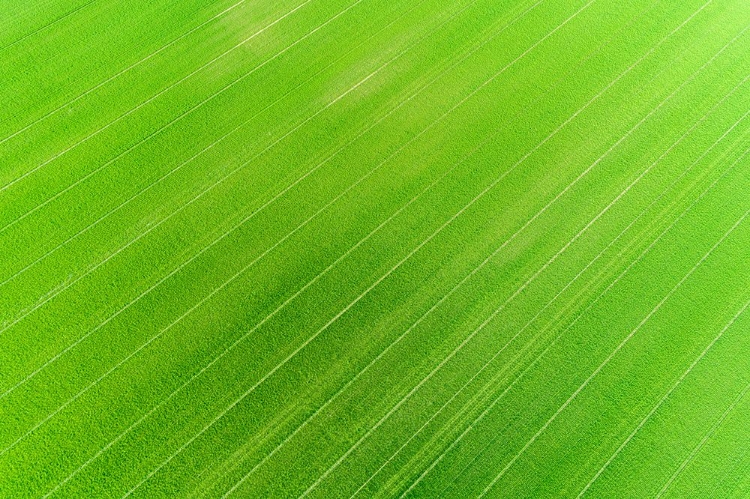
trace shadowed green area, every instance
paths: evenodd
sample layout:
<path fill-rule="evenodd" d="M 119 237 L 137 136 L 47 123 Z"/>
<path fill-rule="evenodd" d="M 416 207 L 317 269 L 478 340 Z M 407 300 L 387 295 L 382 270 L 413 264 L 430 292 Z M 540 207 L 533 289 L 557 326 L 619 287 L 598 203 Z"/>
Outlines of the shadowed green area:
<path fill-rule="evenodd" d="M 602 0 L 287 0 L 183 1 L 44 0 L 0 5 L 0 392 L 0 497 L 745 497 L 750 493 L 750 156 L 750 4 L 739 0 L 606 2 Z"/>

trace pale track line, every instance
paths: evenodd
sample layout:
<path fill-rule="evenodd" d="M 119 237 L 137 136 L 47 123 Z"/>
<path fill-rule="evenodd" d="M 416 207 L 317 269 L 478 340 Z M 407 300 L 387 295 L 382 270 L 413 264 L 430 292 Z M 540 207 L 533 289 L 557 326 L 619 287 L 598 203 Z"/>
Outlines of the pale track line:
<path fill-rule="evenodd" d="M 0 395 L 0 400 L 26 382 L 65 353 L 73 348 L 168 279 L 255 216 L 325 164 L 332 159 L 347 147 L 390 116 L 417 96 L 441 77 L 466 59 L 507 28 L 509 24 L 476 47 L 462 56 L 454 63 L 437 74 L 433 79 L 413 93 L 383 116 L 362 130 L 357 136 L 350 140 L 321 162 L 260 207 L 255 210 L 225 233 L 157 282 L 110 317 L 50 359 L 40 367 Z M 217 181 L 175 212 L 152 226 L 146 231 L 92 268 L 85 274 L 72 281 L 66 283 L 65 287 L 56 289 L 57 295 L 84 277 L 89 274 L 173 216 L 265 152 L 331 106 L 346 95 L 361 85 L 377 73 L 427 38 L 436 31 L 469 8 L 476 2 L 472 2 L 442 22 L 431 32 L 419 39 L 401 53 L 384 64 L 375 71 L 349 89 L 314 115 L 308 118 L 264 150 Z M 418 135 L 402 146 L 397 153 L 419 137 Z M 526 11 L 527 12 L 540 4 L 540 0 Z M 11 324 L 0 331 L 1 333 L 15 324 Z M 55 297 L 48 295 L 47 301 Z"/>
<path fill-rule="evenodd" d="M 663 404 L 682 383 L 695 367 L 705 356 L 712 347 L 722 338 L 724 334 L 735 322 L 750 305 L 750 301 L 747 301 L 744 305 L 720 331 L 681 375 L 665 394 L 664 394 L 649 412 L 640 422 L 609 458 L 580 492 L 577 497 L 581 498 L 589 489 L 642 428 L 659 409 Z"/>
<path fill-rule="evenodd" d="M 18 277 L 52 254 L 91 229 L 154 187 L 214 147 L 265 112 L 288 97 L 291 93 L 301 88 L 363 44 L 363 41 L 324 67 L 276 100 L 246 120 L 239 124 L 194 155 L 177 166 L 112 209 L 90 224 L 22 268 L 0 283 L 0 288 Z M 395 19 L 368 37 L 365 41 L 369 40 L 399 20 Z M 421 4 L 426 0 L 421 0 L 411 6 L 409 11 Z"/>
<path fill-rule="evenodd" d="M 337 102 L 333 101 L 324 108 L 297 125 L 283 136 L 210 186 L 196 196 L 166 218 L 149 227 L 145 232 L 140 234 L 136 239 L 131 241 L 88 270 L 85 274 L 64 283 L 47 294 L 43 296 L 43 300 L 30 309 L 23 312 L 21 316 L 3 325 L 0 329 L 0 335 L 18 322 L 85 277 L 90 274 L 146 235 L 170 218 L 186 208 L 201 197 L 238 171 L 268 151 L 277 144 Z M 311 175 L 349 145 L 362 137 L 365 133 L 379 124 L 416 97 L 425 89 L 446 73 L 465 60 L 504 30 L 501 30 L 468 53 L 448 68 L 439 73 L 436 77 L 406 99 L 385 115 L 364 129 L 356 136 L 335 152 L 284 189 L 273 198 L 255 211 L 259 212 Z M 348 93 L 354 90 L 396 59 L 396 57 L 379 68 L 346 92 Z M 462 12 L 477 0 L 474 0 L 454 16 Z M 336 101 L 344 98 L 345 94 L 340 96 Z M 543 0 L 539 0 L 535 5 L 541 4 Z"/>
<path fill-rule="evenodd" d="M 571 395 L 532 437 L 487 486 L 477 499 L 483 498 L 548 427 L 588 385 L 598 373 L 606 367 L 611 360 L 628 342 L 661 308 L 682 285 L 701 265 L 713 252 L 750 214 L 748 209 L 731 227 L 688 272 L 641 321 L 617 346 L 614 350 Z"/>
<path fill-rule="evenodd" d="M 510 343 L 538 319 L 545 310 L 550 306 L 620 239 L 669 189 L 669 188 L 634 220 L 592 260 L 563 288 L 540 310 L 528 321 L 514 337 L 510 340 L 468 381 L 427 421 L 385 462 L 372 475 L 351 497 L 355 497 L 384 468 L 423 430 L 466 388 L 487 368 L 491 365 Z M 459 421 L 462 413 L 467 413 L 479 400 L 501 377 L 513 365 L 517 362 L 526 351 L 539 337 L 541 333 L 538 333 L 483 387 L 464 406 L 437 434 L 432 440 L 439 438 Z M 459 437 L 449 444 L 448 448 L 436 458 L 402 494 L 401 498 L 407 495 L 447 454 L 470 430 L 477 421 L 481 420 L 484 414 L 480 415 Z M 508 392 L 507 388 L 491 405 L 492 407 Z M 591 284 L 586 284 L 583 290 L 590 288 Z M 482 412 L 489 412 L 490 407 Z"/>
<path fill-rule="evenodd" d="M 356 244 L 289 298 L 249 331 L 203 368 L 135 422 L 121 434 L 102 448 L 98 452 L 66 478 L 53 489 L 44 496 L 47 497 L 51 495 L 112 446 L 127 435 L 133 429 L 164 405 L 201 374 L 207 370 L 231 350 L 251 333 L 274 316 L 289 303 L 301 294 L 345 258 L 391 221 L 449 174 L 463 162 L 457 163 L 407 203 L 403 206 Z M 529 10 L 536 6 L 539 2 L 527 10 Z"/>
<path fill-rule="evenodd" d="M 158 49 L 144 58 L 129 66 L 103 81 L 71 100 L 56 108 L 10 135 L 0 140 L 0 145 L 12 139 L 40 122 L 57 113 L 63 109 L 73 104 L 112 81 L 150 59 L 178 42 L 191 34 L 217 19 L 246 1 L 247 0 L 240 0 L 240 1 L 197 26 Z"/>
<path fill-rule="evenodd" d="M 417 479 L 409 488 L 402 493 L 401 498 L 405 497 L 445 457 L 484 417 L 488 415 L 497 403 L 527 374 L 562 337 L 564 333 L 571 329 L 584 314 L 590 309 L 611 289 L 638 263 L 646 256 L 661 239 L 665 235 L 722 179 L 727 175 L 735 165 L 739 163 L 750 150 L 747 150 L 741 157 L 734 161 L 730 167 L 720 177 L 715 180 L 656 237 L 597 297 L 567 326 L 559 333 L 553 339 L 544 349 L 495 399 L 485 410 L 477 416 L 474 420 L 431 464 Z M 549 328 L 545 327 L 515 356 L 513 362 L 520 358 L 541 336 Z M 545 309 L 566 290 L 563 289 L 538 313 L 523 328 L 527 327 L 537 319 Z M 621 257 L 627 247 L 618 253 L 617 258 Z M 604 274 L 603 270 L 596 276 L 597 280 Z M 660 200 L 656 199 L 648 208 L 649 209 Z M 602 254 L 610 248 L 606 247 Z M 561 312 L 558 317 L 562 316 Z"/>
<path fill-rule="evenodd" d="M 633 220 L 603 249 L 581 270 L 539 311 L 500 348 L 453 396 L 447 401 L 396 451 L 359 487 L 351 497 L 355 497 L 383 469 L 467 387 L 496 360 L 499 355 L 514 341 L 561 295 L 573 284 L 621 238 L 646 213 L 681 179 L 717 144 L 738 124 L 750 113 L 749 110 L 707 150 L 697 159 L 654 200 Z M 701 123 L 722 103 L 738 89 L 741 83 L 716 104 L 697 122 L 687 131 L 643 173 L 626 189 L 628 190 L 654 166 L 670 153 L 679 143 Z M 600 217 L 627 191 L 623 192 L 595 218 Z M 582 235 L 585 230 L 593 224 L 594 220 L 575 236 L 566 246 Z M 491 385 L 506 370 L 504 369 L 494 376 L 487 386 Z M 544 265 L 549 266 L 563 250 L 562 250 Z M 492 315 L 496 315 L 507 304 L 509 300 L 504 303 Z M 523 285 L 525 286 L 534 279 L 539 272 Z"/>
<path fill-rule="evenodd" d="M 243 481 L 273 455 L 273 454 L 278 448 L 271 453 L 267 455 L 248 472 L 239 483 L 235 484 L 230 491 L 225 494 L 225 497 L 230 494 L 235 489 L 240 486 Z M 375 362 L 373 361 L 352 379 L 351 379 L 334 395 L 330 398 L 335 398 L 349 386 L 371 366 Z M 494 132 L 478 146 L 473 149 L 461 162 L 465 161 L 480 149 L 488 142 L 493 139 L 497 132 Z M 607 42 L 590 53 L 577 64 L 578 67 L 584 63 L 596 53 L 602 49 L 609 42 Z M 559 79 L 549 88 L 545 91 L 543 95 L 555 88 L 567 75 Z M 395 345 L 401 338 L 399 338 L 386 348 L 387 351 Z M 319 412 L 323 410 L 323 406 L 314 412 Z M 534 100 L 534 102 L 538 101 L 541 97 L 541 96 Z M 314 414 L 308 418 L 308 420 L 313 418 L 315 414 Z M 387 352 L 382 352 L 380 356 L 381 357 Z M 303 426 L 307 424 L 308 421 L 303 422 Z M 328 400 L 325 405 L 332 401 Z M 516 115 L 520 114 L 520 110 Z"/>
<path fill-rule="evenodd" d="M 682 472 L 694 459 L 708 441 L 721 426 L 726 419 L 747 394 L 750 390 L 750 384 L 748 384 L 738 395 L 714 424 L 709 429 L 702 439 L 693 449 L 690 453 L 671 476 L 655 497 L 655 499 L 660 499 L 667 491 Z"/>
<path fill-rule="evenodd" d="M 3 325 L 0 329 L 1 334 L 40 308 L 61 293 L 103 265 L 143 237 L 202 197 L 206 193 L 214 188 L 235 172 L 239 170 L 264 153 L 269 150 L 279 142 L 334 104 L 339 100 L 362 84 L 375 74 L 371 74 L 332 102 L 266 148 L 248 161 L 244 163 L 228 174 L 194 197 L 179 209 L 157 223 L 149 227 L 149 229 L 138 236 L 81 275 L 45 296 L 42 300 L 16 318 Z M 330 19 L 304 36 L 309 36 L 335 19 L 335 17 Z M 340 16 L 364 0 L 358 0 L 336 16 Z M 292 188 L 295 183 L 286 190 Z M 286 50 L 292 47 L 288 46 Z"/>
<path fill-rule="evenodd" d="M 136 112 L 155 100 L 159 97 L 235 50 L 290 16 L 313 0 L 305 0 L 301 4 L 265 26 L 234 46 L 163 89 L 112 121 L 46 160 L 42 163 L 14 179 L 0 188 L 1 193 L 58 158 L 106 130 L 110 127 Z M 89 178 L 171 126 L 200 108 L 280 56 L 288 50 L 311 35 L 314 31 L 308 33 L 280 52 L 271 57 L 241 76 L 204 99 L 196 105 L 188 109 L 166 124 L 151 132 L 145 137 L 79 179 L 21 216 L 15 219 L 0 229 L 1 233 Z M 341 15 L 365 0 L 357 0 L 338 15 Z"/>
<path fill-rule="evenodd" d="M 194 380 L 222 358 L 250 334 L 256 330 L 273 317 L 280 311 L 352 253 L 396 217 L 451 173 L 461 163 L 457 163 L 410 200 L 398 210 L 391 215 L 352 247 L 340 256 L 332 263 L 270 313 L 266 317 L 238 339 L 199 371 L 135 422 L 123 432 L 98 451 L 94 456 L 78 468 L 44 497 L 50 496 L 92 462 L 124 437 L 137 426 L 178 394 Z"/>
<path fill-rule="evenodd" d="M 144 420 L 148 416 L 169 400 L 186 386 L 201 373 L 208 369 L 209 365 L 199 373 L 182 385 L 159 404 L 132 425 L 124 432 L 97 453 L 86 465 L 126 435 L 130 431 Z M 286 301 L 259 324 L 232 345 L 225 350 L 220 356 L 210 363 L 211 365 L 220 358 L 256 329 L 259 326 L 274 315 L 300 294 L 306 288 L 313 282 L 311 282 L 289 299 Z M 466 160 L 490 140 L 496 134 L 492 134 L 489 138 L 484 141 L 478 146 L 473 149 L 466 157 L 452 167 L 445 175 L 441 176 L 441 179 Z M 333 267 L 333 264 L 319 275 L 314 278 L 313 283 L 325 273 Z M 382 224 L 374 231 L 364 238 L 366 239 L 370 237 L 378 230 L 387 223 L 387 221 Z M 418 198 L 434 185 L 437 184 L 440 179 L 439 179 L 417 196 Z M 354 248 L 347 252 L 347 255 L 354 249 L 363 243 L 365 240 L 361 240 Z M 334 264 L 343 259 L 342 255 Z M 408 203 L 410 204 L 417 199 L 413 199 Z M 395 218 L 395 213 L 390 219 Z M 399 210 L 400 213 L 403 210 Z"/>
<path fill-rule="evenodd" d="M 455 215 L 427 239 L 425 240 L 388 272 L 381 277 L 311 337 L 307 340 L 291 354 L 238 399 L 237 399 L 217 417 L 160 465 L 125 495 L 128 496 L 160 469 L 209 428 L 225 414 L 264 381 L 274 373 L 311 342 L 329 326 L 344 314 L 368 293 L 385 279 L 461 214 L 467 209 L 491 188 L 487 188 L 468 205 Z M 453 111 L 459 107 L 519 60 L 568 22 L 571 17 L 529 48 L 492 77 L 486 81 L 427 128 L 420 135 L 440 121 Z M 591 0 L 573 16 L 583 10 L 596 0 Z"/>
<path fill-rule="evenodd" d="M 0 51 L 4 51 L 25 40 L 41 32 L 70 17 L 99 0 L 90 0 L 67 13 L 50 22 L 43 26 L 39 27 L 8 44 L 0 48 Z M 0 140 L 0 145 L 6 141 L 4 140 Z"/>
<path fill-rule="evenodd" d="M 390 155 L 373 169 L 337 196 L 282 239 L 269 248 L 261 255 L 237 273 L 231 278 L 213 291 L 181 316 L 156 335 L 151 338 L 137 349 L 95 381 L 69 400 L 26 433 L 0 452 L 0 457 L 8 451 L 56 414 L 115 370 L 152 342 L 162 335 L 165 331 L 173 326 L 229 284 L 263 257 L 309 223 L 311 221 L 360 183 L 373 174 L 384 164 L 399 153 L 410 144 L 433 127 L 468 100 L 518 60 L 521 56 L 506 66 L 492 77 L 444 114 L 429 126 Z M 369 75 L 366 79 L 370 79 Z"/>
<path fill-rule="evenodd" d="M 550 302 L 541 310 L 537 313 L 531 321 L 524 327 L 528 327 L 533 321 L 537 319 L 546 308 L 550 305 L 551 305 L 551 302 Z M 702 159 L 718 142 L 718 141 L 706 151 L 703 154 L 695 163 L 696 163 Z M 571 282 L 560 292 L 554 297 L 552 301 L 556 300 L 569 285 L 573 283 Z M 680 175 L 680 179 L 679 177 L 673 184 L 674 185 L 678 181 L 684 176 L 685 176 L 690 168 L 692 168 L 692 165 L 691 167 Z M 738 123 L 736 123 L 720 138 L 722 138 L 730 132 Z M 437 462 L 433 463 L 433 464 L 430 468 L 430 469 L 441 460 L 444 456 L 445 455 L 440 455 L 442 456 L 438 457 Z M 617 240 L 613 241 L 612 241 L 605 250 L 612 246 L 616 241 Z M 658 199 L 654 200 L 651 205 L 652 207 L 662 196 L 663 198 L 663 195 Z M 599 255 L 594 259 L 596 260 L 600 257 L 601 257 L 604 252 L 603 250 L 600 255 Z M 536 340 L 539 336 L 540 333 L 536 335 L 536 336 L 532 341 L 532 342 Z M 424 472 L 420 478 L 421 479 L 429 470 L 428 468 L 428 470 Z M 631 222 L 630 226 L 634 225 L 634 223 L 638 220 Z M 528 346 L 524 347 L 524 351 L 529 346 L 531 345 L 526 345 Z M 517 355 L 515 360 L 520 357 L 520 353 L 519 355 Z M 452 446 L 458 442 L 454 442 L 451 446 L 452 449 Z M 409 490 L 415 485 L 416 485 L 416 483 L 412 485 Z M 590 262 L 589 266 L 594 263 L 595 262 Z M 408 491 L 408 490 L 403 494 L 405 495 Z M 601 271 L 600 274 L 597 278 L 601 276 Z M 734 162 L 736 163 L 740 160 L 738 160 Z M 459 439 L 463 437 L 463 435 L 462 435 Z M 575 279 L 580 276 L 577 276 Z"/>
<path fill-rule="evenodd" d="M 313 490 L 333 471 L 365 440 L 373 433 L 437 372 L 454 356 L 479 332 L 478 328 L 467 337 L 423 379 L 395 405 L 372 427 L 358 440 L 330 467 L 299 497 L 305 497 Z M 711 59 L 678 88 L 657 107 L 653 109 L 626 134 L 609 149 L 551 201 L 514 235 L 512 239 L 531 222 L 539 216 L 579 181 L 604 158 L 651 116 L 709 63 L 714 59 Z M 489 319 L 482 323 L 482 327 L 497 314 L 493 314 Z M 496 251 L 496 252 L 503 248 L 510 239 Z"/>
<path fill-rule="evenodd" d="M 318 412 L 319 412 L 323 409 L 322 407 L 320 408 L 315 412 L 317 413 L 314 413 L 304 424 L 303 422 L 303 426 L 306 425 L 309 420 L 310 419 L 315 416 Z M 396 340 L 395 341 L 394 343 L 400 341 L 403 336 L 405 336 L 409 331 L 408 329 L 406 333 L 405 333 L 400 337 Z M 282 445 L 292 438 L 291 437 L 295 436 L 294 435 L 290 435 L 290 437 L 288 437 L 284 442 L 283 441 L 281 445 Z M 385 354 L 385 352 L 382 352 L 380 356 L 379 357 L 375 359 L 375 361 L 377 360 Z M 548 137 L 543 143 L 536 147 L 538 148 L 540 146 L 550 138 L 552 136 Z M 276 452 L 278 449 L 278 447 L 272 451 L 272 454 Z M 618 80 L 623 76 L 624 76 L 625 73 L 624 73 L 617 78 Z M 394 345 L 390 345 L 386 350 L 387 351 L 391 347 Z M 560 126 L 561 129 L 563 125 L 564 126 L 567 122 Z M 368 365 L 365 369 L 369 368 L 370 366 Z M 337 394 L 333 396 L 335 397 L 339 394 L 337 392 Z M 437 305 L 436 303 L 436 306 L 439 305 L 440 302 L 439 301 Z M 559 129 L 554 132 L 555 134 L 556 132 L 560 130 Z M 579 112 L 585 108 L 586 107 L 582 108 Z M 589 105 L 593 100 L 593 98 L 592 101 L 589 102 Z M 524 158 L 525 160 L 525 156 L 522 160 L 522 162 Z M 374 361 L 372 362 L 371 363 L 371 364 L 375 362 Z M 255 470 L 254 469 L 252 470 L 251 471 L 251 472 Z M 427 312 L 429 313 L 432 309 L 431 310 Z M 444 297 L 444 300 L 446 297 L 448 296 Z M 347 383 L 347 385 L 349 384 L 351 383 Z M 632 69 L 632 68 L 633 67 L 629 68 Z M 613 81 L 612 85 L 614 83 Z M 588 104 L 586 105 L 587 107 L 588 105 Z M 486 263 L 486 262 L 487 261 L 483 262 Z M 455 290 L 456 289 L 452 290 L 455 291 Z M 343 387 L 346 388 L 346 387 L 347 386 Z M 422 318 L 424 318 L 423 316 Z M 611 84 L 610 85 L 611 87 Z M 606 88 L 605 89 L 606 91 Z M 602 92 L 603 94 L 603 91 Z M 420 320 L 421 322 L 421 319 Z M 343 391 L 343 388 L 342 389 Z M 298 430 L 299 432 L 299 429 Z"/>

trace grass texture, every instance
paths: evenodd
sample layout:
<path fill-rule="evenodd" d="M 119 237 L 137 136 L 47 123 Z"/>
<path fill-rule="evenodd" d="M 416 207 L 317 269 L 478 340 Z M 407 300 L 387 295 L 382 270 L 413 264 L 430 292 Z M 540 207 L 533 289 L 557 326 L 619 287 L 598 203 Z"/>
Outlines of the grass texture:
<path fill-rule="evenodd" d="M 750 484 L 750 3 L 744 0 L 455 0 L 38 0 L 7 0 L 0 10 L 0 497 L 310 497 L 488 497 L 749 497 Z"/>

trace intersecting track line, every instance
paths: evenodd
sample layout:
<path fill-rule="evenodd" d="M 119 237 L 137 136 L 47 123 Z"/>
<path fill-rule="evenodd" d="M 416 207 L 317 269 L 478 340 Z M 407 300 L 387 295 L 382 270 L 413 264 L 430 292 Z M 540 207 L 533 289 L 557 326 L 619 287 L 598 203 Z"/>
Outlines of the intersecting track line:
<path fill-rule="evenodd" d="M 347 147 L 390 116 L 435 82 L 443 75 L 465 60 L 508 27 L 542 2 L 539 0 L 515 19 L 472 50 L 460 57 L 456 62 L 440 72 L 431 80 L 383 116 L 366 127 L 357 135 L 276 195 L 226 232 L 176 268 L 128 303 L 121 309 L 57 354 L 13 386 L 0 395 L 0 400 L 28 381 L 45 368 L 116 317 L 233 232 L 258 214 L 332 159 Z M 357 88 L 385 67 L 429 36 L 432 32 L 426 35 L 335 99 L 322 109 L 252 158 L 215 182 L 182 207 L 151 227 L 82 275 L 70 282 L 63 288 L 57 290 L 56 295 L 67 289 L 153 230 L 252 161 L 329 107 Z M 410 140 L 373 170 L 338 196 L 339 198 L 364 180 L 387 161 L 436 124 L 432 125 Z M 472 2 L 437 26 L 435 31 L 470 7 Z M 14 322 L 1 329 L 0 334 L 34 311 L 32 309 Z M 334 199 L 319 212 L 321 212 L 338 199 Z M 47 301 L 51 300 L 55 295 L 47 296 Z M 291 233 L 284 237 L 291 237 Z M 281 244 L 283 240 L 274 245 Z M 44 302 L 35 307 L 42 306 Z M 299 226 L 295 231 L 303 227 Z"/>
<path fill-rule="evenodd" d="M 725 176 L 739 163 L 750 150 L 748 150 L 731 165 L 720 177 L 715 180 L 689 205 L 619 274 L 563 331 L 559 332 L 551 342 L 544 349 L 474 420 L 420 475 L 401 496 L 403 498 L 420 483 L 423 478 L 462 440 L 527 373 L 531 371 L 534 367 L 565 333 L 573 327 L 579 319 L 628 273 L 632 267 L 642 260 L 661 239 L 667 233 Z M 538 319 L 542 312 L 566 291 L 568 287 L 586 271 L 592 265 L 652 207 L 685 175 L 683 174 L 666 190 L 655 200 L 622 232 L 583 269 L 559 292 L 530 320 L 522 327 L 525 329 Z M 545 327 L 534 336 L 522 349 L 508 365 L 512 364 L 517 360 L 535 343 L 549 327 Z M 730 129 L 693 163 L 688 170 L 694 166 L 715 146 L 729 133 Z M 618 253 L 615 259 L 622 255 L 627 247 Z M 605 271 L 601 271 L 596 278 L 600 277 Z M 492 444 L 497 437 L 484 448 Z"/>
<path fill-rule="evenodd" d="M 286 300 L 270 314 L 250 330 L 249 333 L 254 331 L 271 318 L 278 312 L 321 278 L 391 221 L 415 202 L 447 176 L 458 165 L 454 165 L 454 167 L 447 171 L 380 224 L 366 236 L 339 257 L 326 268 Z M 247 333 L 231 345 L 194 375 L 140 418 L 121 434 L 102 448 L 87 461 L 44 496 L 47 497 L 55 492 L 113 445 L 120 440 L 134 428 L 164 405 L 181 391 L 185 387 L 198 376 L 207 370 L 237 345 L 243 339 L 247 337 Z"/>
<path fill-rule="evenodd" d="M 314 214 L 265 251 L 233 276 L 211 292 L 196 304 L 129 355 L 57 409 L 0 452 L 0 457 L 27 437 L 39 427 L 114 371 L 139 352 L 161 336 L 168 330 L 244 273 L 248 269 L 323 212 L 350 191 L 373 174 L 383 165 L 409 145 L 435 126 L 501 74 L 532 49 L 530 48 L 469 94 L 426 128 L 390 155 L 369 172 L 347 188 L 321 208 Z M 371 77 L 367 76 L 360 84 Z M 150 291 L 146 290 L 141 296 Z M 112 316 L 105 321 L 112 320 Z M 170 276 L 166 276 L 161 282 Z M 151 289 L 160 283 L 156 283 Z M 589 4 L 595 1 L 591 0 Z M 534 45 L 538 45 L 541 41 Z"/>
<path fill-rule="evenodd" d="M 693 460 L 702 449 L 706 443 L 720 427 L 726 419 L 747 394 L 750 390 L 750 384 L 748 384 L 737 396 L 720 417 L 709 429 L 701 440 L 675 471 L 655 497 L 655 499 L 660 499 L 666 492 L 681 473 Z"/>
<path fill-rule="evenodd" d="M 651 317 L 659 311 L 663 305 L 701 265 L 713 252 L 750 214 L 748 209 L 732 226 L 687 273 L 618 345 L 613 351 L 571 395 L 507 464 L 501 471 L 488 485 L 480 495 L 478 499 L 486 495 L 523 454 L 550 425 L 591 381 L 600 371 L 606 367 L 611 360 L 644 325 L 649 321 Z"/>
<path fill-rule="evenodd" d="M 438 371 L 452 358 L 479 332 L 478 328 L 468 336 L 424 378 L 355 443 L 299 497 L 305 497 L 315 488 L 334 470 L 365 440 L 376 430 Z M 488 258 L 482 265 L 485 263 L 517 235 L 561 197 L 581 179 L 591 171 L 598 163 L 627 138 L 663 105 L 715 58 L 718 54 L 700 68 L 655 108 L 651 111 L 628 132 L 613 145 L 552 200 Z M 513 298 L 522 291 L 523 286 L 510 297 Z M 494 314 L 483 323 L 482 327 L 496 315 Z M 545 266 L 539 272 L 544 271 Z M 572 240 L 563 250 L 568 247 Z"/>
<path fill-rule="evenodd" d="M 455 393 L 405 442 L 354 492 L 351 497 L 355 496 L 368 485 L 371 480 L 383 469 L 465 389 L 496 360 L 499 355 L 529 327 L 541 314 L 545 310 L 574 283 L 612 246 L 659 200 L 682 178 L 717 144 L 746 117 L 749 111 L 720 137 L 708 150 L 703 153 L 676 179 L 633 220 L 603 249 L 582 269 L 538 312 L 521 328 Z M 684 134 L 666 151 L 632 184 L 626 188 L 628 190 L 654 166 L 670 153 L 681 141 L 701 123 L 722 103 L 740 87 L 741 83 L 709 110 L 707 114 L 696 123 Z M 575 236 L 566 246 L 568 246 L 599 218 L 604 214 L 603 210 L 599 215 Z M 487 385 L 487 390 L 505 371 L 507 367 L 497 373 Z M 605 210 L 609 209 L 627 191 L 623 191 Z M 494 312 L 493 316 L 506 306 L 510 298 Z M 544 265 L 549 266 L 559 255 L 564 249 Z M 522 286 L 526 286 L 540 273 L 538 272 Z M 507 365 L 513 364 L 514 360 Z M 483 325 L 490 321 L 485 321 Z"/>
<path fill-rule="evenodd" d="M 735 322 L 750 305 L 750 301 L 747 301 L 744 305 L 720 331 L 681 375 L 663 396 L 659 400 L 609 458 L 595 474 L 577 496 L 579 499 L 583 496 L 621 452 L 630 442 L 641 429 L 659 409 L 662 405 L 681 384 L 714 345 Z"/>
<path fill-rule="evenodd" d="M 448 360 L 453 356 L 474 336 L 490 322 L 517 296 L 529 285 L 583 234 L 621 198 L 660 161 L 699 124 L 722 102 L 732 94 L 742 84 L 739 84 L 726 96 L 718 103 L 703 117 L 686 132 L 674 144 L 643 172 L 607 206 L 570 240 L 521 286 L 496 309 L 486 320 L 481 323 L 458 348 L 449 354 L 448 358 L 433 371 L 423 381 L 429 378 Z M 524 327 L 499 350 L 491 360 L 486 363 L 471 379 L 438 410 L 438 414 L 445 407 L 469 384 L 513 341 L 518 337 L 525 328 Z M 445 299 L 451 294 L 471 276 L 468 276 L 463 280 L 446 295 Z M 373 475 L 353 494 L 356 495 L 371 480 Z M 417 433 L 429 423 L 437 414 L 436 413 L 419 429 Z M 571 285 L 583 272 L 582 270 L 564 289 Z M 496 251 L 486 260 L 480 265 L 484 265 L 491 258 L 495 255 Z M 389 458 L 376 473 L 390 461 Z M 400 401 L 403 402 L 409 395 Z M 408 440 L 402 447 L 408 444 Z M 409 440 L 416 435 L 416 432 Z M 744 82 L 750 76 L 745 78 Z M 589 265 L 594 264 L 592 261 Z M 399 453 L 400 449 L 395 453 Z M 609 152 L 608 150 L 605 155 Z M 424 318 L 423 316 L 420 321 Z"/>
<path fill-rule="evenodd" d="M 145 231 L 109 255 L 102 261 L 90 268 L 83 274 L 55 289 L 46 295 L 44 299 L 29 309 L 22 312 L 20 316 L 8 322 L 0 328 L 0 334 L 16 324 L 61 293 L 103 265 L 133 244 L 179 213 L 237 172 L 267 152 L 283 140 L 291 135 L 311 120 L 363 84 L 388 65 L 429 36 L 428 34 L 411 46 L 350 88 L 312 116 L 300 123 L 260 152 L 225 175 L 195 196 L 191 200 L 163 219 L 151 226 Z M 229 233 L 248 220 L 252 218 L 315 172 L 351 144 L 357 140 L 412 100 L 446 73 L 465 60 L 507 28 L 509 24 L 463 56 L 453 64 L 437 74 L 434 78 L 380 118 L 364 128 L 360 133 L 338 149 L 331 155 L 286 187 L 271 199 L 255 210 L 255 212 L 229 231 Z M 475 0 L 455 14 L 435 28 L 438 29 L 475 3 Z M 524 14 L 544 1 L 539 0 L 527 10 Z M 229 234 L 224 234 L 221 239 Z"/>
<path fill-rule="evenodd" d="M 345 453 L 309 488 L 300 497 L 304 497 L 324 479 L 370 435 L 378 428 L 427 381 L 454 356 L 514 298 L 519 294 L 561 254 L 579 237 L 621 197 L 648 171 L 646 171 L 624 191 L 580 232 L 572 239 L 523 285 L 519 288 L 492 314 L 444 359 L 403 398 Z M 605 153 L 606 155 L 626 137 L 624 137 Z M 550 204 L 558 199 L 556 197 Z M 602 156 L 595 164 L 604 157 Z M 581 178 L 580 176 L 574 183 Z M 567 191 L 567 189 L 559 195 Z"/>
<path fill-rule="evenodd" d="M 365 0 L 356 0 L 355 2 L 325 23 L 302 37 L 289 46 L 215 92 L 164 125 L 153 131 L 143 138 L 100 166 L 91 171 L 75 182 L 0 229 L 1 233 L 74 187 L 100 171 L 120 158 L 190 114 L 197 110 L 241 81 L 277 58 L 288 50 L 302 41 L 324 26 Z M 178 85 L 256 37 L 288 17 L 312 1 L 313 0 L 305 0 L 301 4 L 265 26 L 234 46 L 152 96 L 117 118 L 58 153 L 14 179 L 0 188 L 1 193 L 25 178 L 82 144 L 134 113 Z"/>

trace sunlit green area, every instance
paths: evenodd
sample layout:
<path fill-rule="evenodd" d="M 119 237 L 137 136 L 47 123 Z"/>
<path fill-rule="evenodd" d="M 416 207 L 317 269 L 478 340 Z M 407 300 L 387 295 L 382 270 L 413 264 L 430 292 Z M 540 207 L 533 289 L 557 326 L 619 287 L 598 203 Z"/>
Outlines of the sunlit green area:
<path fill-rule="evenodd" d="M 454 0 L 10 0 L 0 3 L 0 497 L 302 497 L 329 498 L 750 497 L 750 1 L 743 0 Z"/>

